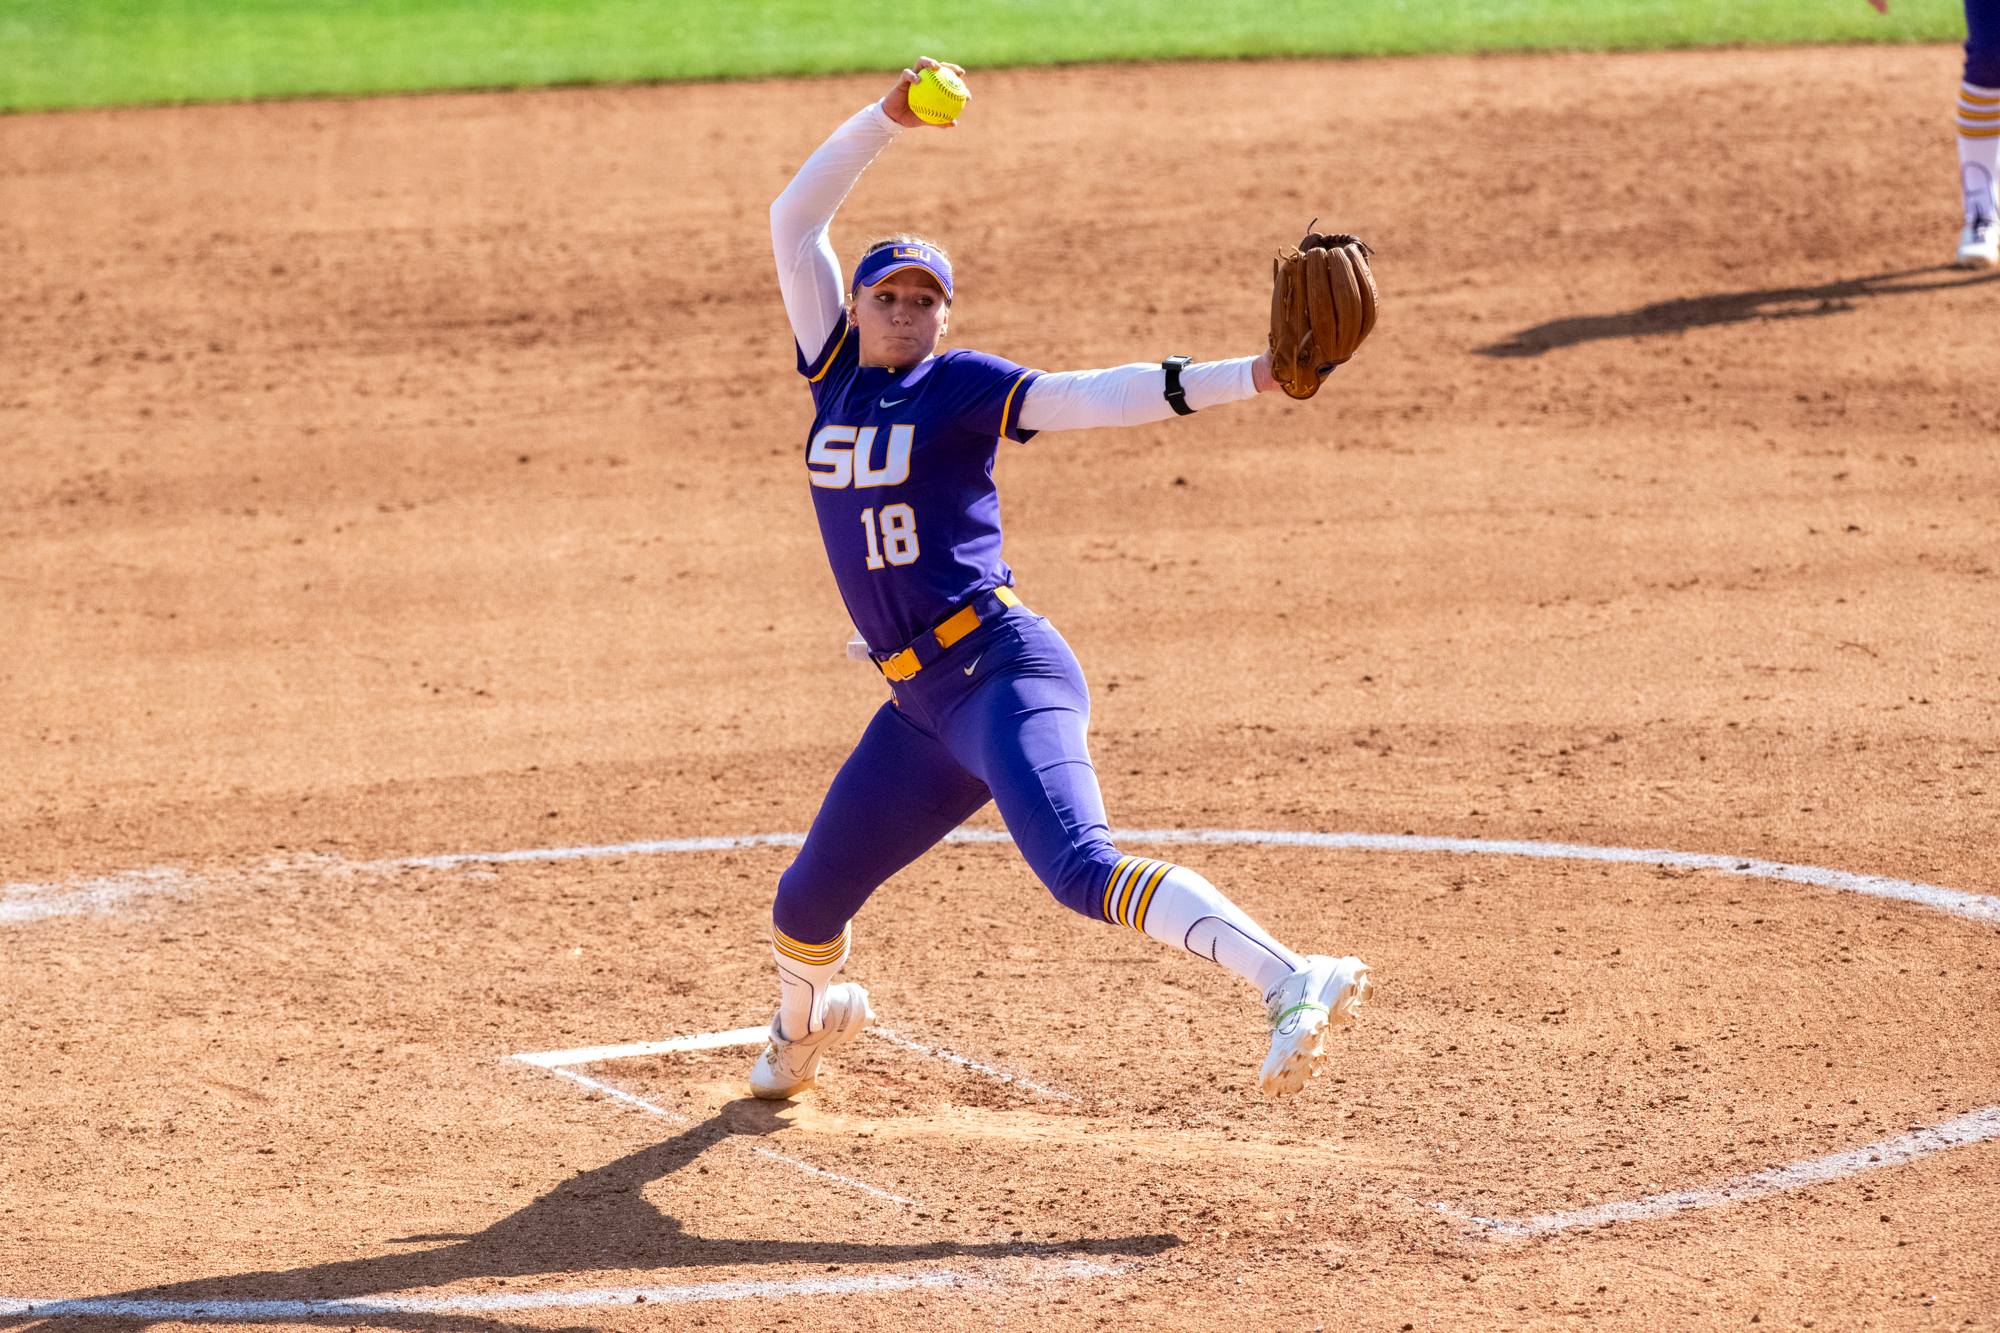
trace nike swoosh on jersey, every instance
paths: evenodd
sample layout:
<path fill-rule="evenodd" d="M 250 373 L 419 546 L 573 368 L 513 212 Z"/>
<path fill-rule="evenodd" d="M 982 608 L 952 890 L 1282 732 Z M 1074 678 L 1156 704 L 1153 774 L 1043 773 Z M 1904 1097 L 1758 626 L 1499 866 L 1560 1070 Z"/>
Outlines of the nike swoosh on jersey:
<path fill-rule="evenodd" d="M 887 409 L 905 402 L 909 401 L 909 397 L 901 399 L 893 400 L 885 398 L 879 399 L 879 404 L 880 408 Z"/>
<path fill-rule="evenodd" d="M 964 669 L 964 674 L 970 676 L 976 668 L 979 662 L 983 657 L 983 652 L 979 657 L 975 658 L 973 662 Z"/>

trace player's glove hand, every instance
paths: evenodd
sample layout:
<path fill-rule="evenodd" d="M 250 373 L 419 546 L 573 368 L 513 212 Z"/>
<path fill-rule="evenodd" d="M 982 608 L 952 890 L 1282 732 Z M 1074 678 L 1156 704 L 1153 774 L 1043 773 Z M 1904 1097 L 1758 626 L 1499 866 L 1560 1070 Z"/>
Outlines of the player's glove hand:
<path fill-rule="evenodd" d="M 1293 399 L 1310 399 L 1333 368 L 1349 359 L 1376 325 L 1378 292 L 1367 262 L 1372 250 L 1353 235 L 1309 232 L 1297 247 L 1283 250 L 1275 261 L 1270 340 L 1272 354 L 1271 373 Z"/>

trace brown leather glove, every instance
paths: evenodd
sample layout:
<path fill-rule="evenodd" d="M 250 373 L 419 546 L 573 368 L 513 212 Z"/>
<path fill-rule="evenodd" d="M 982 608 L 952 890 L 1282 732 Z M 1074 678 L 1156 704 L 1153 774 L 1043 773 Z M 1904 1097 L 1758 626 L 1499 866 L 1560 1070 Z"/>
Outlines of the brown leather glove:
<path fill-rule="evenodd" d="M 1283 250 L 1275 261 L 1271 327 L 1272 373 L 1293 399 L 1310 399 L 1333 368 L 1349 359 L 1375 326 L 1379 295 L 1368 264 L 1371 248 L 1352 235 L 1309 232 L 1298 247 Z"/>

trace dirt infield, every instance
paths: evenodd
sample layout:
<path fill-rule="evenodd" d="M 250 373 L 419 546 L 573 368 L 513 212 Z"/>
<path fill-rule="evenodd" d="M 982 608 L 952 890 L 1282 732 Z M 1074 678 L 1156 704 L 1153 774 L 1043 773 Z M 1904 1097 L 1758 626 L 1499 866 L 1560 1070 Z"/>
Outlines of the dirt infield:
<path fill-rule="evenodd" d="M 962 130 L 900 143 L 863 178 L 835 242 L 914 225 L 955 251 L 954 341 L 1052 369 L 1258 349 L 1272 250 L 1316 217 L 1373 242 L 1386 309 L 1376 338 L 1311 404 L 1259 401 L 1137 430 L 1044 436 L 1003 449 L 1000 480 L 1021 594 L 1074 644 L 1093 683 L 1095 753 L 1116 826 L 1395 835 L 1384 844 L 1152 843 L 1214 879 L 1292 943 L 1367 957 L 1381 986 L 1330 1082 L 1280 1106 L 1253 1096 L 1262 1014 L 1233 976 L 1058 909 L 1001 841 L 948 843 L 884 888 L 857 921 L 854 963 L 885 1024 L 796 1105 L 750 1102 L 744 1046 L 508 1059 L 727 1031 L 767 1021 L 774 991 L 761 931 L 787 846 L 635 843 L 798 832 L 884 689 L 852 663 L 800 470 L 808 412 L 774 285 L 763 211 L 804 155 L 883 78 L 0 118 L 0 459 L 0 711 L 0 1327 L 71 1317 L 203 1326 L 1460 1329 L 1576 1326 L 1993 1328 L 2000 1314 L 2000 1035 L 2000 507 L 1994 276 L 1954 272 L 1953 50 L 1852 50 L 980 72 Z M 1951 907 L 1785 879 L 1771 861 L 1978 894 Z M 1425 838 L 1575 844 L 1561 857 L 1443 849 Z M 1591 859 L 1590 847 L 1719 854 L 1731 864 Z"/>

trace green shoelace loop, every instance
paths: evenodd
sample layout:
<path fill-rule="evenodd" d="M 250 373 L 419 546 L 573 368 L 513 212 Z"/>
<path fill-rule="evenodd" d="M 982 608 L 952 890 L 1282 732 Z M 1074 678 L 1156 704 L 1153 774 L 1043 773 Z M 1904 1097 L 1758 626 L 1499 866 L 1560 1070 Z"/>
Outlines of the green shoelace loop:
<path fill-rule="evenodd" d="M 1326 1005 L 1307 1001 L 1268 1015 L 1268 1030 L 1277 1030 L 1290 1015 L 1306 1010 L 1318 1010 L 1324 1013 L 1331 1013 Z"/>

